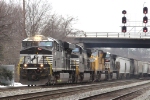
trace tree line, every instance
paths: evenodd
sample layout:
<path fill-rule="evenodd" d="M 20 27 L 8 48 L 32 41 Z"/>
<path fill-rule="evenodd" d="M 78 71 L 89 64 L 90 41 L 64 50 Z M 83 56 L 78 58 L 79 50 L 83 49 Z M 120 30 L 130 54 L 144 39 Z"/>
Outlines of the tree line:
<path fill-rule="evenodd" d="M 50 36 L 54 38 L 62 40 L 66 40 L 66 36 L 70 34 L 74 34 L 81 30 L 78 30 L 73 28 L 72 26 L 77 20 L 77 19 L 71 16 L 64 17 L 55 13 L 52 12 L 52 5 L 48 3 L 47 4 L 47 0 L 25 0 L 25 33 L 24 30 L 24 20 L 22 4 L 18 3 L 17 3 L 13 0 L 14 1 L 10 0 L 10 2 L 6 2 L 5 0 L 0 0 L 0 60 L 1 62 L 0 63 L 7 64 L 11 63 L 12 64 L 17 64 L 18 62 L 19 56 L 19 52 L 21 48 L 21 41 L 29 36 L 33 36 L 36 34 L 42 34 L 46 36 Z"/>

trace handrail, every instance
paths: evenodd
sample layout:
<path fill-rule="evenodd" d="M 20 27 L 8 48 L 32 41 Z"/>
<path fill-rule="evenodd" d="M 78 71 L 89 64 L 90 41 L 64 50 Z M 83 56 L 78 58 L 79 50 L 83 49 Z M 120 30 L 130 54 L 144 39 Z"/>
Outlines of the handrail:
<path fill-rule="evenodd" d="M 49 66 L 50 64 L 50 75 L 52 75 L 52 64 L 51 64 L 49 59 L 46 57 L 46 61 L 47 59 Z"/>
<path fill-rule="evenodd" d="M 74 35 L 71 34 L 67 36 L 70 37 L 80 37 L 84 38 L 88 37 L 103 38 L 150 38 L 150 32 L 145 33 L 141 32 L 136 33 L 132 32 L 123 33 L 115 32 L 83 32 L 81 33 L 81 32 Z"/>
<path fill-rule="evenodd" d="M 20 77 L 20 64 L 22 61 L 24 57 L 21 57 L 17 67 L 18 69 L 18 74 Z"/>

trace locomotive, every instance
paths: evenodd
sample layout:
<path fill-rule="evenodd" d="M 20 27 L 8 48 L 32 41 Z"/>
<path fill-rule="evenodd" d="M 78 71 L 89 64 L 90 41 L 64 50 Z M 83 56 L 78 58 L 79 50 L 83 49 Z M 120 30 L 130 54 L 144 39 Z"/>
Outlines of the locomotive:
<path fill-rule="evenodd" d="M 20 80 L 19 79 L 20 83 L 30 86 L 37 85 L 47 85 L 63 83 L 70 83 L 89 82 L 105 80 L 117 79 L 121 79 L 135 77 L 148 76 L 149 73 L 150 75 L 150 65 L 148 62 L 144 62 L 133 59 L 126 58 L 96 49 L 94 50 L 90 49 L 86 49 L 81 46 L 77 44 L 73 44 L 68 42 L 55 39 L 51 37 L 46 37 L 42 35 L 36 35 L 33 37 L 29 37 L 23 40 L 22 43 L 22 48 L 20 52 L 20 60 L 18 66 L 18 72 Z"/>

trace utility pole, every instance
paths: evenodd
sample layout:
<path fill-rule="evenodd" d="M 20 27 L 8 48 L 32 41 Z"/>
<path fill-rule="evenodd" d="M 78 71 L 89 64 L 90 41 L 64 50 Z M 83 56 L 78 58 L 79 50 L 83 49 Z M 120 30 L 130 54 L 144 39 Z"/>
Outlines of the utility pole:
<path fill-rule="evenodd" d="M 23 28 L 25 39 L 27 36 L 26 31 L 25 28 L 26 30 L 25 23 L 25 0 L 23 0 Z"/>

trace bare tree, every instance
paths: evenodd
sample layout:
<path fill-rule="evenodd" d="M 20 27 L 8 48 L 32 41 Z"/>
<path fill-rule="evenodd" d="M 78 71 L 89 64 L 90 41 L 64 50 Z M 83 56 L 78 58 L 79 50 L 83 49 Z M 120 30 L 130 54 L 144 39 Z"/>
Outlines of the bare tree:
<path fill-rule="evenodd" d="M 3 59 L 2 63 L 5 64 L 16 64 L 18 59 L 17 60 L 18 56 L 19 56 L 20 44 L 22 39 L 26 37 L 23 37 L 23 26 L 22 28 L 23 23 L 21 22 L 23 22 L 22 13 L 22 9 L 19 5 L 11 3 L 7 3 L 3 1 L 0 1 L 0 46 L 1 50 L 0 50 L 1 52 L 0 57 L 2 61 Z M 11 57 L 10 56 L 10 55 L 16 58 L 16 59 L 15 59 Z"/>
<path fill-rule="evenodd" d="M 26 32 L 28 36 L 34 36 L 36 34 L 40 33 L 47 21 L 48 17 L 51 12 L 51 5 L 47 3 L 47 0 L 30 0 L 26 1 L 26 15 L 25 13 L 26 17 Z"/>
<path fill-rule="evenodd" d="M 13 23 L 11 19 L 10 21 L 10 16 L 12 12 L 11 7 L 11 6 L 5 3 L 4 0 L 0 1 L 0 40 L 1 42 L 8 38 L 9 36 L 9 32 L 12 26 L 12 22 Z"/>
<path fill-rule="evenodd" d="M 54 14 L 51 14 L 52 10 L 52 6 L 46 2 L 48 0 L 28 0 L 28 3 L 26 0 L 26 31 L 29 37 L 30 36 L 34 36 L 36 34 L 42 34 L 46 36 L 50 36 L 54 38 L 61 39 L 65 39 L 67 35 L 71 34 L 75 34 L 78 30 L 73 29 L 72 26 L 73 22 L 77 21 L 76 20 L 75 18 L 68 16 L 70 17 L 64 18 L 63 16 Z"/>
<path fill-rule="evenodd" d="M 43 34 L 46 36 L 50 36 L 58 39 L 62 39 L 66 37 L 67 35 L 71 34 L 74 29 L 72 28 L 72 24 L 75 20 L 75 18 L 71 17 L 69 17 L 65 19 L 64 17 L 60 16 L 53 14 L 55 15 L 52 15 L 48 21 L 48 22 L 44 27 L 42 31 L 42 35 Z"/>
<path fill-rule="evenodd" d="M 9 39 L 9 34 L 12 26 L 12 22 L 13 21 L 9 20 L 10 19 L 11 9 L 10 10 L 11 6 L 7 5 L 3 0 L 1 1 L 0 2 L 0 60 L 4 59 L 3 58 L 3 43 Z"/>

